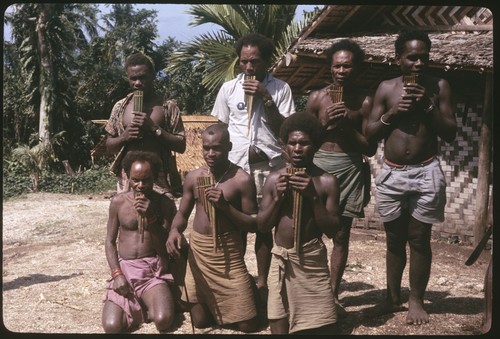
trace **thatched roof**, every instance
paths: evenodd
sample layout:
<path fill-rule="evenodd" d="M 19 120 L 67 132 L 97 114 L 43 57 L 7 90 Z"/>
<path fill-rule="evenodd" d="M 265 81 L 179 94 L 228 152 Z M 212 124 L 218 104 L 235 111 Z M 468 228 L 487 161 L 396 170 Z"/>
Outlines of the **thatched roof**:
<path fill-rule="evenodd" d="M 176 153 L 176 157 L 177 167 L 182 177 L 188 172 L 205 165 L 202 153 L 201 133 L 203 132 L 206 127 L 217 122 L 217 118 L 209 115 L 183 115 L 182 118 L 185 128 L 186 142 L 186 149 L 184 153 Z"/>
<path fill-rule="evenodd" d="M 419 29 L 427 31 L 432 42 L 430 67 L 453 71 L 493 72 L 493 16 L 489 9 L 480 7 L 444 6 L 333 6 L 324 6 L 288 49 L 287 53 L 271 68 L 275 76 L 288 82 L 294 92 L 303 94 L 312 89 L 320 88 L 331 82 L 331 74 L 325 59 L 325 50 L 333 43 L 344 38 L 350 38 L 359 43 L 366 53 L 365 61 L 366 67 L 359 81 L 360 85 L 369 88 L 375 87 L 382 79 L 394 76 L 399 70 L 394 67 L 394 42 L 399 31 L 407 29 Z"/>

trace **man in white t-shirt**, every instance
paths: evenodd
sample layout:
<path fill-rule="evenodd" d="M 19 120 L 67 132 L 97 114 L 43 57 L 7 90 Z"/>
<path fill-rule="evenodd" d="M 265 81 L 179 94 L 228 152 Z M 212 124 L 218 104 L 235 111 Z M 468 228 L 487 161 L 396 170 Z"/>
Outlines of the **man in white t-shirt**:
<path fill-rule="evenodd" d="M 262 187 L 266 178 L 270 171 L 278 169 L 285 165 L 285 161 L 282 157 L 283 152 L 278 142 L 279 129 L 285 118 L 296 111 L 290 86 L 285 82 L 274 77 L 266 71 L 270 65 L 274 49 L 272 40 L 258 33 L 251 33 L 238 40 L 235 46 L 239 61 L 241 72 L 236 78 L 223 84 L 219 91 L 211 114 L 216 117 L 222 122 L 227 124 L 233 148 L 229 154 L 229 160 L 241 167 L 254 177 L 257 189 L 257 199 L 259 203 L 262 197 Z M 271 258 L 272 238 L 271 232 L 265 234 L 257 232 L 255 247 L 258 271 L 257 286 L 264 303 L 267 299 L 267 277 Z M 254 76 L 253 80 L 245 79 L 249 76 Z M 250 114 L 247 107 L 251 107 Z"/>

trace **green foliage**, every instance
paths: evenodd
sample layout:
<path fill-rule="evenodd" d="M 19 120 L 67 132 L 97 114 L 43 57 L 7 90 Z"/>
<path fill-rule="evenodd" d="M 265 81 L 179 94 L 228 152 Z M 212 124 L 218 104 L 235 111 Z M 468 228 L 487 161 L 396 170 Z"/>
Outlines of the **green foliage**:
<path fill-rule="evenodd" d="M 108 167 L 103 167 L 95 166 L 81 173 L 71 176 L 66 174 L 46 173 L 42 178 L 41 187 L 41 191 L 56 193 L 101 193 L 116 189 L 116 178 L 113 174 L 109 172 Z"/>
<path fill-rule="evenodd" d="M 4 157 L 3 160 L 3 198 L 11 197 L 21 195 L 32 191 L 32 181 L 28 169 L 20 163 L 15 161 L 11 161 Z"/>
<path fill-rule="evenodd" d="M 93 194 L 102 193 L 116 189 L 116 177 L 108 171 L 108 165 L 100 166 L 97 165 L 85 171 L 72 176 L 66 174 L 43 171 L 41 177 L 40 192 L 63 193 L 86 194 Z M 33 192 L 31 188 L 31 183 L 30 174 L 26 167 L 18 162 L 3 159 L 3 165 L 4 169 L 3 174 L 3 197 L 4 199 L 21 195 Z"/>

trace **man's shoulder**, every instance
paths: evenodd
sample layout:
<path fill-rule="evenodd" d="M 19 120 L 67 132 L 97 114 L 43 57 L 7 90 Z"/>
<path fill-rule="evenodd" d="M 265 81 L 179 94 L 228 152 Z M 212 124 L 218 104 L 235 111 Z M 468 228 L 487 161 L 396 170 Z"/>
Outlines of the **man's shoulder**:
<path fill-rule="evenodd" d="M 325 96 L 329 94 L 328 91 L 328 90 L 330 86 L 325 86 L 325 87 L 317 89 L 311 91 L 309 95 L 309 98 L 313 99 L 314 98 L 320 98 Z"/>
<path fill-rule="evenodd" d="M 202 173 L 206 173 L 207 169 L 204 167 L 199 167 L 197 168 L 192 170 L 187 173 L 185 179 L 188 180 L 193 180 L 198 177 L 202 175 Z"/>
<path fill-rule="evenodd" d="M 241 181 L 249 181 L 253 182 L 254 180 L 252 176 L 241 167 L 237 165 L 233 165 L 236 166 L 235 174 L 235 178 L 236 178 Z"/>
<path fill-rule="evenodd" d="M 279 86 L 282 87 L 289 87 L 289 84 L 285 81 L 278 78 L 269 73 L 268 76 L 268 81 L 269 83 L 273 82 Z"/>
<path fill-rule="evenodd" d="M 131 191 L 127 191 L 125 192 L 121 192 L 114 195 L 111 199 L 110 203 L 113 204 L 120 204 L 124 202 L 127 198 L 127 195 L 133 195 L 133 192 Z"/>
<path fill-rule="evenodd" d="M 401 83 L 401 77 L 397 77 L 393 78 L 384 80 L 379 83 L 378 88 L 379 91 L 382 90 L 388 91 L 393 89 L 400 81 Z"/>

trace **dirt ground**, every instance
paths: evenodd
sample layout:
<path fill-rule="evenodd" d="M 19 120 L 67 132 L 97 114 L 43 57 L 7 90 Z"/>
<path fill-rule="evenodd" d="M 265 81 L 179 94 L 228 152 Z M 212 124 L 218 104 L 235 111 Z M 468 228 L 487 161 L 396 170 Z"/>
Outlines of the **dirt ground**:
<path fill-rule="evenodd" d="M 110 195 L 78 195 L 37 193 L 3 202 L 3 306 L 3 325 L 5 330 L 17 333 L 68 334 L 103 334 L 101 324 L 102 298 L 109 272 L 104 252 L 105 231 Z M 409 326 L 405 324 L 405 312 L 376 317 L 369 317 L 369 309 L 382 300 L 385 294 L 385 237 L 382 231 L 353 228 L 348 264 L 341 287 L 341 300 L 349 315 L 340 322 L 340 334 L 369 335 L 480 335 L 483 305 L 483 283 L 485 271 L 490 257 L 489 251 L 485 251 L 472 267 L 463 265 L 473 248 L 433 240 L 433 264 L 424 304 L 430 315 L 430 323 L 422 326 Z M 189 313 L 180 314 L 174 327 L 169 333 L 192 334 Z M 255 257 L 253 251 L 254 236 L 249 235 L 246 259 L 250 274 L 256 275 Z M 229 328 L 214 327 L 206 329 L 196 329 L 195 334 L 242 334 Z M 149 323 L 140 327 L 134 334 L 152 334 L 157 332 L 153 324 Z M 406 301 L 408 293 L 408 267 L 403 277 L 403 297 Z M 261 329 L 257 334 L 270 334 L 269 327 Z M 325 240 L 330 253 L 332 245 L 330 240 Z M 185 234 L 189 236 L 189 226 Z"/>

